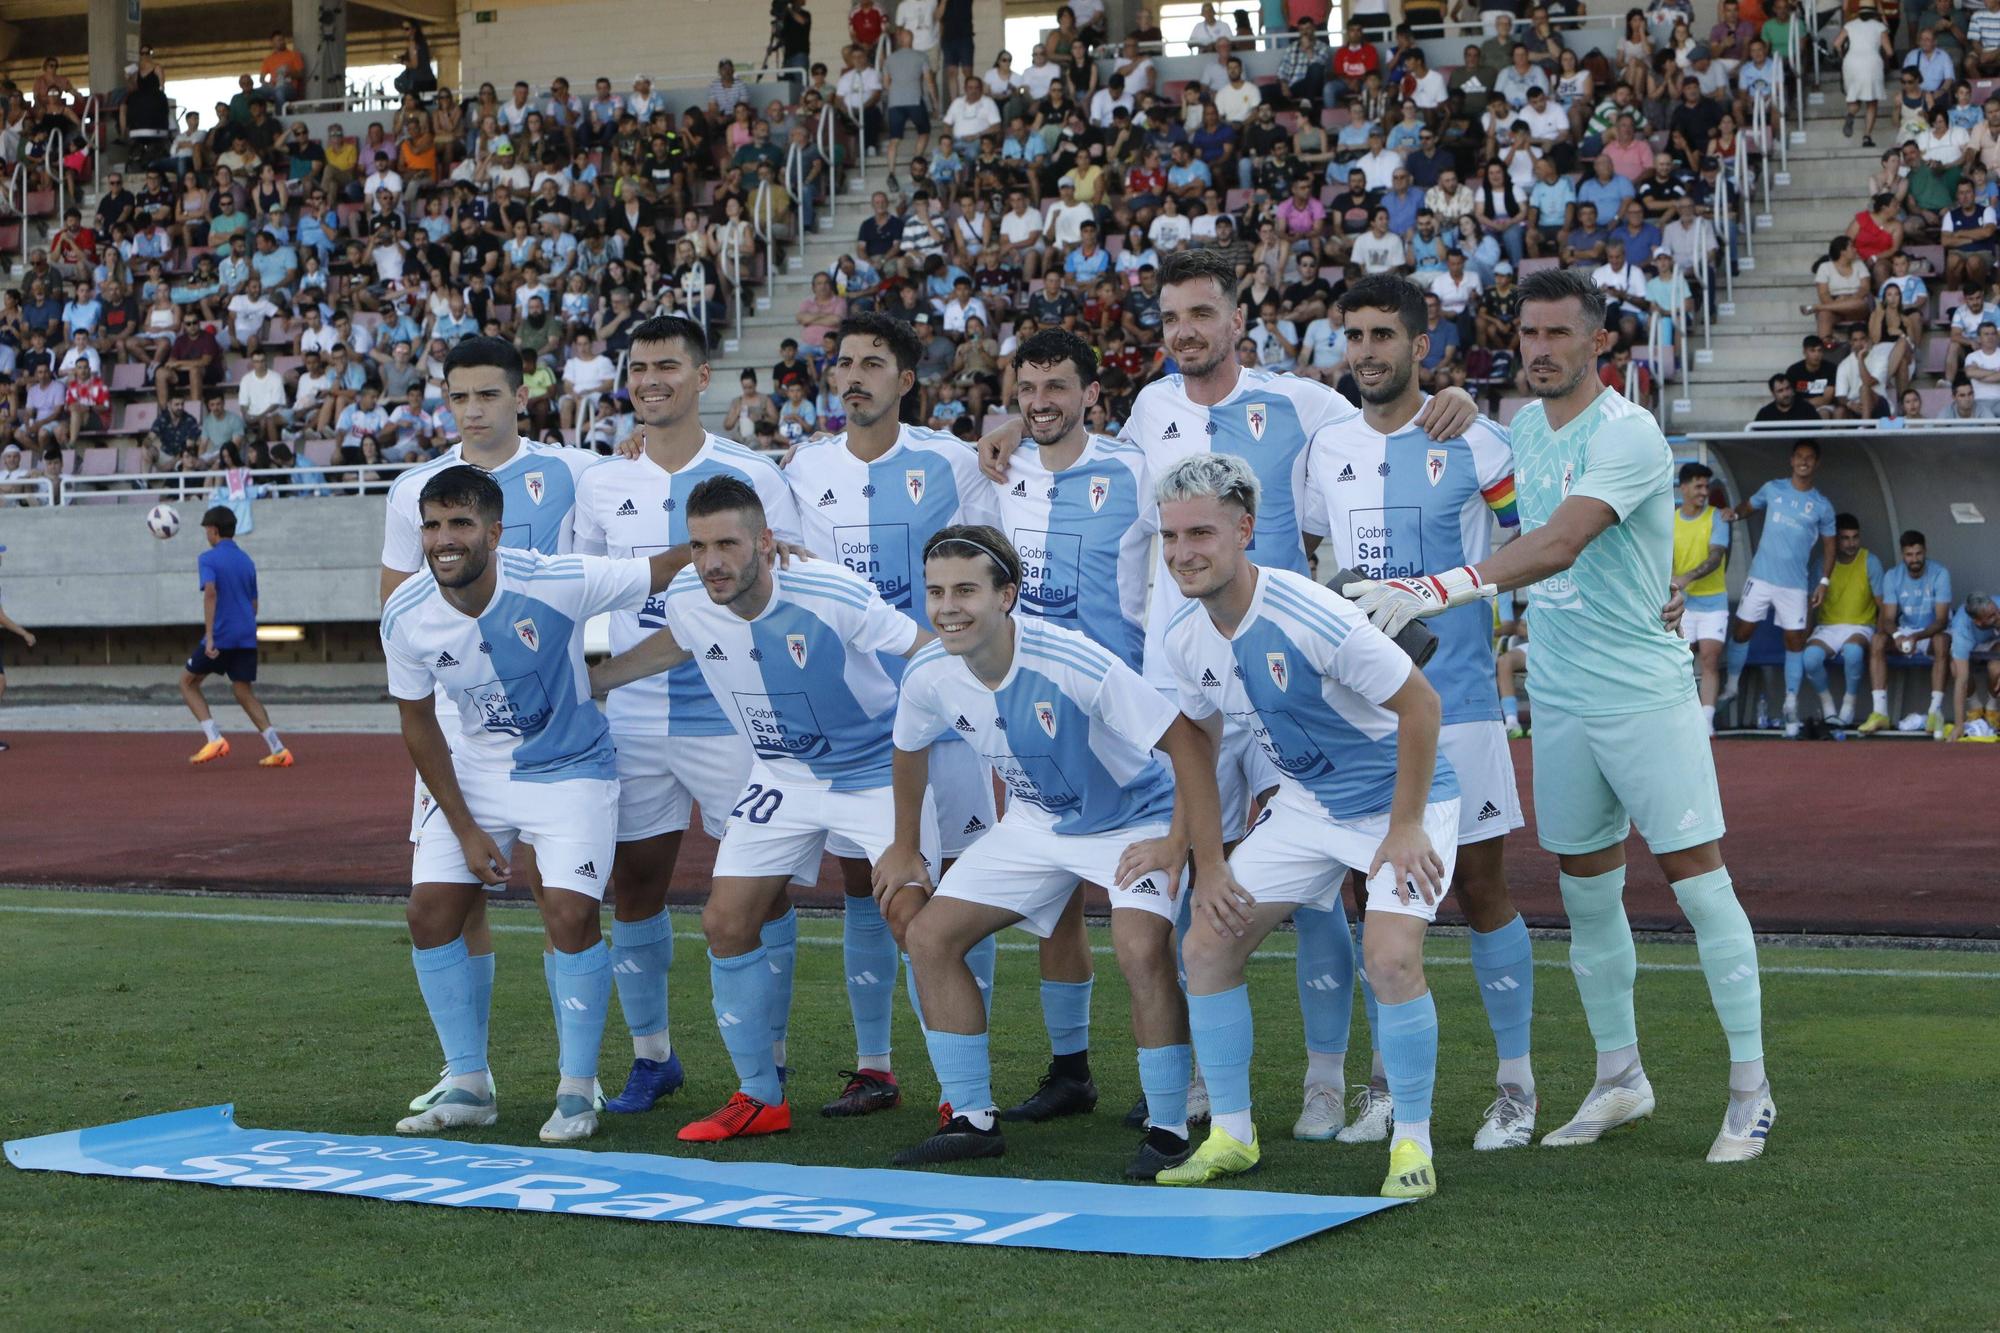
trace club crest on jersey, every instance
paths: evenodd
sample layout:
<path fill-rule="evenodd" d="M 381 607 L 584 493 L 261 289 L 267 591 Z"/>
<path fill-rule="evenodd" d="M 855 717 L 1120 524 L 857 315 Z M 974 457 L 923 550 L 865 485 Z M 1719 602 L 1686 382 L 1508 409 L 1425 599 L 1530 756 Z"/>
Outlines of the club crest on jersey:
<path fill-rule="evenodd" d="M 805 635 L 797 633 L 787 633 L 786 638 L 787 652 L 798 668 L 804 668 L 807 662 L 808 649 Z"/>
<path fill-rule="evenodd" d="M 1110 478 L 1102 476 L 1091 476 L 1089 483 L 1089 500 L 1091 509 L 1095 512 L 1099 511 L 1109 495 Z"/>
<path fill-rule="evenodd" d="M 925 490 L 926 476 L 922 469 L 908 469 L 905 474 L 905 487 L 913 505 L 920 503 Z"/>
<path fill-rule="evenodd" d="M 1564 499 L 1568 498 L 1573 484 L 1574 476 L 1574 464 L 1565 462 L 1561 480 L 1561 494 Z"/>
<path fill-rule="evenodd" d="M 1434 487 L 1439 484 L 1446 470 L 1447 452 L 1441 449 L 1429 449 L 1427 453 L 1425 472 L 1428 481 Z"/>
<path fill-rule="evenodd" d="M 520 641 L 532 652 L 539 650 L 539 633 L 538 628 L 532 618 L 524 618 L 514 623 L 513 628 Z"/>
<path fill-rule="evenodd" d="M 1273 682 L 1281 692 L 1288 690 L 1289 670 L 1287 655 L 1282 651 L 1266 653 L 1268 671 Z"/>
<path fill-rule="evenodd" d="M 1261 441 L 1268 423 L 1268 406 L 1263 403 L 1254 403 L 1246 407 L 1246 421 L 1253 440 Z"/>
<path fill-rule="evenodd" d="M 531 471 L 524 476 L 524 485 L 531 502 L 538 506 L 542 503 L 545 492 L 545 483 L 544 474 L 540 471 Z"/>
<path fill-rule="evenodd" d="M 1047 701 L 1036 701 L 1033 706 L 1035 718 L 1042 729 L 1051 740 L 1055 737 L 1057 726 L 1056 714 L 1051 703 Z"/>

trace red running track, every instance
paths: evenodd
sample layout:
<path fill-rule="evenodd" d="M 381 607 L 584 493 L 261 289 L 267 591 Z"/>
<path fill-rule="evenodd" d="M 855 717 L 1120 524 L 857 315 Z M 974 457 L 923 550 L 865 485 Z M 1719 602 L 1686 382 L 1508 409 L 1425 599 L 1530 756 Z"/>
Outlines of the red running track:
<path fill-rule="evenodd" d="M 304 734 L 293 737 L 299 764 L 290 770 L 261 770 L 255 737 L 241 737 L 231 758 L 196 770 L 185 762 L 195 743 L 184 733 L 15 733 L 0 768 L 0 883 L 398 895 L 407 888 L 410 769 L 397 735 Z M 1994 748 L 1893 741 L 1812 744 L 1745 740 L 1718 743 L 1716 753 L 1730 831 L 1724 851 L 1749 915 L 1759 930 L 2000 937 L 2000 857 L 1996 857 L 1991 795 L 2000 763 Z M 1531 825 L 1510 837 L 1509 866 L 1514 895 L 1532 925 L 1563 925 L 1554 861 L 1533 840 Z M 1635 926 L 1684 929 L 1663 878 L 1635 836 L 1627 907 Z M 673 899 L 686 904 L 700 900 L 714 845 L 695 829 L 684 846 Z M 1531 807 L 1530 744 L 1514 745 L 1524 803 Z M 830 861 L 813 900 L 831 906 L 841 892 Z"/>

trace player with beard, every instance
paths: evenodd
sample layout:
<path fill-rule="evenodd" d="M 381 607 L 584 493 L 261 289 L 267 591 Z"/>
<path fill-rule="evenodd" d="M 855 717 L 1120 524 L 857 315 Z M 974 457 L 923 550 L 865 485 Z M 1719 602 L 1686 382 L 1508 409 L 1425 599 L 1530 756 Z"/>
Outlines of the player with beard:
<path fill-rule="evenodd" d="M 1720 854 L 1723 820 L 1711 749 L 1684 643 L 1661 622 L 1657 599 L 1670 587 L 1675 502 L 1672 452 L 1650 414 L 1596 380 L 1597 364 L 1613 338 L 1604 328 L 1605 296 L 1583 274 L 1550 269 L 1522 282 L 1518 336 L 1533 401 L 1511 423 L 1522 535 L 1480 563 L 1374 582 L 1353 592 L 1376 625 L 1393 636 L 1414 616 L 1431 616 L 1468 604 L 1482 612 L 1497 592 L 1529 586 L 1535 629 L 1534 782 L 1538 840 L 1559 859 L 1559 884 L 1571 926 L 1571 965 L 1597 1051 L 1596 1078 L 1575 1118 L 1541 1140 L 1546 1147 L 1594 1143 L 1608 1130 L 1651 1116 L 1656 1102 L 1639 1057 L 1633 998 L 1636 956 L 1623 902 L 1626 838 L 1636 822 L 1694 930 L 1702 970 L 1729 1046 L 1728 1102 L 1709 1162 L 1747 1161 L 1763 1153 L 1776 1112 L 1763 1061 L 1760 982 L 1754 937 Z"/>
<path fill-rule="evenodd" d="M 1455 440 L 1432 440 L 1413 424 L 1428 399 L 1415 374 L 1429 339 L 1423 289 L 1399 276 L 1381 275 L 1359 281 L 1340 297 L 1337 310 L 1348 341 L 1348 361 L 1363 401 L 1362 420 L 1343 431 L 1315 435 L 1307 463 L 1309 502 L 1301 517 L 1308 550 L 1319 550 L 1324 535 L 1339 563 L 1376 580 L 1420 571 L 1428 563 L 1468 563 L 1490 554 L 1493 525 L 1515 523 L 1513 460 L 1506 432 L 1482 417 Z M 1489 614 L 1484 604 L 1455 610 L 1431 622 L 1440 644 L 1423 671 L 1443 702 L 1439 747 L 1460 782 L 1458 852 L 1451 888 L 1468 920 L 1474 976 L 1498 1052 L 1497 1093 L 1473 1141 L 1476 1150 L 1518 1147 L 1531 1143 L 1536 1107 L 1530 1052 L 1534 975 L 1528 928 L 1511 901 L 1503 863 L 1504 836 L 1524 824 L 1497 691 Z M 1371 987 L 1364 990 L 1377 1048 L 1369 1087 L 1356 1095 L 1356 1122 L 1340 1129 L 1341 1062 L 1351 1011 L 1352 969 L 1337 966 L 1348 937 L 1337 894 L 1329 912 L 1301 911 L 1295 918 L 1302 956 L 1326 950 L 1335 965 L 1318 987 L 1303 991 L 1308 1042 L 1307 1106 L 1294 1136 L 1316 1140 L 1338 1134 L 1342 1142 L 1380 1141 L 1390 1133 L 1390 1098 L 1380 1059 L 1377 1001 Z"/>

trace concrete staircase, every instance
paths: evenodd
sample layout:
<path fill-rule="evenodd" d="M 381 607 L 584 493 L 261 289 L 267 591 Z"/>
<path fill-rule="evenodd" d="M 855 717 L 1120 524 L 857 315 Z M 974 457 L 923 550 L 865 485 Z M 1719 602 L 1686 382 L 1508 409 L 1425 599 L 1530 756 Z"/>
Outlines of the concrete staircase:
<path fill-rule="evenodd" d="M 1772 160 L 1773 182 L 1769 210 L 1763 210 L 1761 195 L 1752 195 L 1757 224 L 1730 293 L 1724 288 L 1722 315 L 1713 324 L 1709 351 L 1702 352 L 1698 325 L 1695 331 L 1697 354 L 1691 391 L 1675 395 L 1691 399 L 1691 411 L 1673 415 L 1672 430 L 1739 430 L 1769 398 L 1767 379 L 1799 358 L 1801 338 L 1814 331 L 1813 320 L 1799 313 L 1799 305 L 1812 297 L 1811 267 L 1866 204 L 1866 180 L 1878 164 L 1880 149 L 1861 148 L 1859 132 L 1850 140 L 1842 135 L 1837 69 L 1828 72 L 1827 95 L 1812 94 L 1801 143 L 1796 134 L 1788 147 L 1788 170 L 1781 173 L 1775 153 Z M 1886 132 L 1876 142 L 1888 144 Z"/>

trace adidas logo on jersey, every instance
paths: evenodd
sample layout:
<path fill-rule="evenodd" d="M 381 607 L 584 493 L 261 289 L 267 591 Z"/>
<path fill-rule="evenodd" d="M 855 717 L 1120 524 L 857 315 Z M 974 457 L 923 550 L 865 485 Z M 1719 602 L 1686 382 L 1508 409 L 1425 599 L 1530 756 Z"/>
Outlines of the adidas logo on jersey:
<path fill-rule="evenodd" d="M 966 835 L 987 831 L 988 826 L 977 815 L 970 817 L 961 832 Z"/>
<path fill-rule="evenodd" d="M 829 487 L 819 499 L 817 503 L 817 507 L 825 508 L 836 504 L 837 500 L 833 491 Z"/>
<path fill-rule="evenodd" d="M 1205 668 L 1201 677 L 1200 684 L 1205 687 L 1219 687 L 1221 683 L 1211 670 Z"/>
<path fill-rule="evenodd" d="M 1677 824 L 1677 831 L 1685 832 L 1693 828 L 1700 822 L 1695 810 L 1687 809 Z"/>
<path fill-rule="evenodd" d="M 447 651 L 440 653 L 434 665 L 434 669 L 442 669 L 459 666 L 458 661 Z"/>
<path fill-rule="evenodd" d="M 1477 815 L 1477 821 L 1482 822 L 1499 817 L 1501 811 L 1489 800 L 1483 804 Z"/>
<path fill-rule="evenodd" d="M 587 861 L 573 870 L 576 875 L 596 881 L 599 877 L 594 867 L 594 861 Z"/>
<path fill-rule="evenodd" d="M 1344 465 L 1337 477 L 1335 482 L 1351 482 L 1356 480 L 1356 475 L 1351 464 Z"/>
<path fill-rule="evenodd" d="M 729 660 L 727 654 L 720 648 L 719 644 L 712 644 L 704 655 L 704 659 L 712 662 Z"/>
<path fill-rule="evenodd" d="M 954 730 L 971 735 L 975 730 L 974 726 L 960 713 L 954 723 Z"/>
<path fill-rule="evenodd" d="M 1180 438 L 1177 422 L 1169 424 L 1162 433 L 1160 438 L 1163 440 L 1176 440 Z"/>
<path fill-rule="evenodd" d="M 616 516 L 636 516 L 638 511 L 633 501 L 628 496 L 616 511 Z"/>
<path fill-rule="evenodd" d="M 1026 492 L 1025 480 L 1015 483 L 1010 493 L 1012 496 L 1025 498 Z"/>

